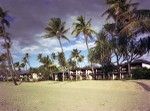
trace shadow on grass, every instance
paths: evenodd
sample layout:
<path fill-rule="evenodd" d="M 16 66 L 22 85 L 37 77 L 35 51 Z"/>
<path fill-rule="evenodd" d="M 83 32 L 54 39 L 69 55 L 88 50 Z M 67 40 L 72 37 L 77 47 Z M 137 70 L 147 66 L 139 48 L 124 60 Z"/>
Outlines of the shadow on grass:
<path fill-rule="evenodd" d="M 54 81 L 50 83 L 47 84 L 66 84 L 76 82 L 78 81 Z"/>
<path fill-rule="evenodd" d="M 143 87 L 142 88 L 149 92 L 150 92 L 150 86 L 142 82 L 135 82 L 139 85 Z"/>

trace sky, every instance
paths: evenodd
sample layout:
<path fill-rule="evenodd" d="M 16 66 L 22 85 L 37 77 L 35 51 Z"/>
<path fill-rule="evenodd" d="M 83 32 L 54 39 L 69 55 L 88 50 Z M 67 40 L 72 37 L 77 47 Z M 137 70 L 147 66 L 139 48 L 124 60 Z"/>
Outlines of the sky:
<path fill-rule="evenodd" d="M 67 58 L 70 56 L 70 52 L 71 50 L 76 48 L 82 51 L 82 54 L 86 56 L 87 52 L 86 50 L 86 46 L 82 35 L 81 34 L 78 38 L 71 35 L 70 35 L 72 28 L 72 24 L 76 17 L 80 15 L 84 16 L 88 19 L 92 18 L 92 24 L 94 29 L 98 32 L 102 27 L 106 21 L 105 22 L 105 17 L 101 16 L 103 12 L 107 9 L 107 7 L 105 3 L 105 0 L 0 0 L 0 5 L 4 10 L 8 10 L 8 13 L 10 17 L 8 19 L 10 20 L 11 24 L 10 28 L 6 30 L 11 34 L 12 42 L 13 40 L 12 54 L 14 58 L 14 61 L 20 61 L 23 54 L 28 53 L 30 54 L 30 62 L 32 67 L 36 67 L 39 66 L 39 62 L 37 60 L 37 56 L 40 52 L 41 53 L 45 55 L 49 55 L 53 52 L 57 52 L 60 51 L 60 47 L 58 42 L 57 39 L 43 39 L 41 36 L 45 33 L 44 29 L 47 25 L 48 22 L 50 18 L 55 17 L 59 17 L 64 21 L 66 21 L 66 27 L 70 29 L 67 35 L 67 36 L 70 40 L 70 42 L 63 40 L 63 45 L 65 53 Z M 150 9 L 149 7 L 150 3 L 150 0 L 133 0 L 134 2 L 138 1 L 140 4 L 139 8 L 141 8 Z M 94 41 L 90 40 L 88 41 L 91 48 L 94 46 Z M 87 65 L 87 59 L 86 57 L 84 61 L 81 65 Z M 149 59 L 150 59 L 149 55 L 145 55 L 144 58 Z"/>

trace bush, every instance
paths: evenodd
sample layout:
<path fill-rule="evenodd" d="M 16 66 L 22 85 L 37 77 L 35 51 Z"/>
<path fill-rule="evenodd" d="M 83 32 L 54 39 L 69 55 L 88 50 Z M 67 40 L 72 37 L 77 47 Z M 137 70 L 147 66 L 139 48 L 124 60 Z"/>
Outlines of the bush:
<path fill-rule="evenodd" d="M 132 72 L 133 76 L 131 77 L 134 79 L 150 79 L 150 69 L 144 68 L 137 68 L 139 69 L 134 69 Z"/>

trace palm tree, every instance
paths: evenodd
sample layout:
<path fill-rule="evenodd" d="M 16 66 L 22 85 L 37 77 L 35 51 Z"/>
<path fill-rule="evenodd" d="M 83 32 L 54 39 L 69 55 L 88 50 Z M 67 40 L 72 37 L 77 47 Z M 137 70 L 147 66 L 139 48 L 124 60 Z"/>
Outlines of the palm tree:
<path fill-rule="evenodd" d="M 22 63 L 26 64 L 25 65 L 26 69 L 26 72 L 29 65 L 29 70 L 31 68 L 29 60 L 29 53 L 25 53 L 24 58 L 23 56 Z"/>
<path fill-rule="evenodd" d="M 11 37 L 6 36 L 8 37 L 4 38 L 5 42 L 6 43 L 2 44 L 2 47 L 7 50 L 6 51 L 7 56 L 6 54 L 7 61 L 7 65 L 9 69 L 9 73 L 12 77 L 12 79 L 15 85 L 19 85 L 21 83 L 17 83 L 17 79 L 19 78 L 15 78 L 19 75 L 17 75 L 14 67 L 13 60 L 10 50 L 10 49 L 12 45 L 10 38 Z"/>
<path fill-rule="evenodd" d="M 78 66 L 79 68 L 79 66 L 78 62 L 82 62 L 84 58 L 84 56 L 79 54 L 82 52 L 77 49 L 73 49 L 71 53 L 71 57 L 73 61 L 74 60 Z"/>
<path fill-rule="evenodd" d="M 84 56 L 79 54 L 82 52 L 77 49 L 73 49 L 73 51 L 71 53 L 71 58 L 74 62 L 75 61 L 76 66 L 80 67 L 79 66 L 79 62 L 82 62 L 84 58 Z M 77 79 L 77 72 L 76 74 L 76 81 Z M 87 75 L 86 76 L 87 78 Z"/>
<path fill-rule="evenodd" d="M 65 58 L 65 56 L 63 52 L 58 52 L 57 58 L 58 60 L 59 65 L 63 68 L 62 71 L 63 69 L 62 80 L 63 82 L 64 80 L 64 73 L 67 67 L 67 62 Z"/>
<path fill-rule="evenodd" d="M 69 29 L 66 29 L 65 26 L 66 22 L 64 22 L 59 18 L 51 18 L 49 22 L 47 27 L 45 28 L 46 32 L 46 35 L 43 37 L 48 38 L 53 38 L 54 37 L 58 39 L 61 49 L 61 53 L 63 53 L 59 55 L 62 55 L 63 54 L 64 56 L 64 52 L 62 44 L 61 39 L 64 39 L 69 41 L 69 40 L 66 36 L 65 34 L 67 33 Z M 64 79 L 64 74 L 65 66 L 64 65 L 60 65 L 63 67 L 63 81 Z M 65 59 L 65 55 L 63 58 Z"/>
<path fill-rule="evenodd" d="M 39 60 L 41 64 L 42 62 L 42 66 L 44 69 L 45 76 L 48 80 L 49 75 L 50 77 L 49 73 L 49 71 L 51 75 L 52 75 L 54 71 L 56 68 L 56 67 L 53 63 L 53 62 L 50 58 L 49 56 L 42 56 L 42 54 L 39 54 L 38 56 L 38 60 Z M 47 73 L 48 73 L 48 74 L 47 75 Z"/>
<path fill-rule="evenodd" d="M 49 22 L 47 27 L 45 28 L 46 32 L 46 35 L 43 37 L 48 38 L 57 38 L 59 42 L 61 49 L 62 52 L 65 52 L 63 51 L 63 47 L 62 44 L 61 39 L 64 39 L 69 41 L 69 40 L 66 36 L 65 34 L 67 33 L 69 29 L 66 29 L 65 26 L 66 23 L 64 22 L 59 18 L 51 18 Z"/>
<path fill-rule="evenodd" d="M 53 53 L 49 56 L 51 56 L 52 62 L 56 62 L 55 61 L 57 57 L 55 53 Z"/>
<path fill-rule="evenodd" d="M 141 39 L 140 40 L 136 40 L 136 41 L 133 39 L 138 38 L 138 35 L 145 33 L 150 32 L 150 10 L 139 9 L 141 10 L 135 9 L 137 10 L 131 10 L 127 12 L 122 14 L 118 19 L 124 22 L 121 22 L 122 26 L 119 32 L 119 35 L 123 37 L 125 36 L 128 37 L 128 43 L 126 44 L 127 50 L 125 51 L 126 53 L 125 52 L 125 57 L 127 61 L 128 65 L 128 75 L 129 73 L 130 77 L 132 77 L 131 73 L 131 69 L 130 66 L 131 62 L 141 57 L 149 51 L 146 51 L 147 47 L 146 48 L 145 45 L 145 43 L 147 43 L 147 46 L 148 46 L 149 43 L 147 42 L 144 42 L 144 45 Z M 144 38 L 148 40 L 150 38 L 148 37 Z"/>
<path fill-rule="evenodd" d="M 8 74 L 7 71 L 8 73 L 7 68 L 6 62 L 7 60 L 7 56 L 6 58 L 7 54 L 6 53 L 2 53 L 0 56 L 0 70 L 3 72 L 5 72 L 6 80 L 8 80 Z"/>
<path fill-rule="evenodd" d="M 148 9 L 137 9 L 137 5 L 138 7 L 139 3 L 132 3 L 131 1 L 125 0 L 107 0 L 107 3 L 109 6 L 108 10 L 105 11 L 103 15 L 106 15 L 107 13 L 108 17 L 106 18 L 113 18 L 116 27 L 115 28 L 117 32 L 117 34 L 115 35 L 119 36 L 134 37 L 139 34 L 147 32 L 149 33 L 150 29 L 150 10 Z"/>
<path fill-rule="evenodd" d="M 116 29 L 115 31 L 116 24 L 114 23 L 108 23 L 106 24 L 105 24 L 103 29 L 105 32 L 106 33 L 109 35 L 112 35 L 110 36 L 109 36 L 111 47 L 112 55 L 114 56 L 114 60 L 113 60 L 115 64 L 116 62 L 117 66 L 118 73 L 120 77 L 120 79 L 122 79 L 121 68 L 121 64 L 125 61 L 125 57 L 123 60 L 123 53 L 121 49 L 121 46 L 119 45 L 123 45 L 119 43 L 120 40 L 119 39 L 121 38 L 116 35 L 117 33 Z"/>
<path fill-rule="evenodd" d="M 86 45 L 88 52 L 89 54 L 90 52 L 90 51 L 88 43 L 88 38 L 92 38 L 93 36 L 92 35 L 97 33 L 92 29 L 91 20 L 93 19 L 88 20 L 87 22 L 85 18 L 86 17 L 80 16 L 78 17 L 77 18 L 77 22 L 75 22 L 73 23 L 74 27 L 74 31 L 73 29 L 72 34 L 75 34 L 76 37 L 80 35 L 79 34 L 83 33 Z M 92 71 L 94 74 L 92 63 L 91 64 Z"/>
<path fill-rule="evenodd" d="M 135 10 L 139 4 L 140 3 L 136 2 L 132 3 L 132 0 L 128 1 L 129 0 L 106 0 L 106 4 L 109 6 L 107 10 L 102 14 L 102 16 L 107 15 L 106 21 L 107 20 L 111 18 L 116 22 L 119 16 L 126 12 L 130 11 L 131 10 Z"/>
<path fill-rule="evenodd" d="M 142 50 L 143 50 L 144 47 L 138 47 L 141 46 L 145 46 L 140 43 L 142 43 L 144 43 L 143 42 L 134 40 L 139 34 L 147 32 L 149 33 L 150 29 L 150 10 L 144 10 L 142 9 L 138 10 L 137 7 L 139 3 L 132 3 L 131 1 L 123 0 L 107 0 L 107 5 L 108 3 L 109 7 L 103 15 L 108 14 L 108 19 L 111 18 L 114 20 L 114 25 L 113 32 L 111 29 L 111 34 L 113 37 L 116 36 L 120 39 L 122 39 L 118 41 L 121 41 L 121 46 L 118 46 L 121 48 L 122 46 L 121 52 L 122 50 L 123 58 L 125 58 L 128 64 L 128 71 L 129 75 L 131 75 L 130 66 L 131 61 L 132 61 L 140 57 L 146 53 L 148 52 L 144 51 L 139 51 Z M 146 43 L 148 43 L 149 42 L 144 42 Z M 148 36 L 147 39 L 149 39 Z M 148 45 L 148 44 L 146 45 L 147 47 Z M 123 38 L 123 42 L 122 40 Z"/>
<path fill-rule="evenodd" d="M 12 79 L 15 85 L 18 85 L 17 82 L 15 78 L 15 73 L 13 65 L 13 61 L 10 51 L 11 45 L 11 41 L 9 37 L 7 36 L 9 35 L 6 31 L 6 26 L 9 27 L 10 25 L 9 21 L 6 19 L 7 15 L 7 11 L 4 11 L 0 6 L 0 25 L 1 23 L 0 32 L 0 36 L 4 38 L 5 45 L 6 47 L 5 46 L 7 53 L 7 57 L 9 70 L 10 74 L 12 77 Z"/>
<path fill-rule="evenodd" d="M 20 62 L 16 62 L 15 64 L 14 62 L 14 67 L 15 69 L 16 67 L 19 72 L 21 70 L 21 66 Z"/>
<path fill-rule="evenodd" d="M 41 52 L 39 55 L 38 53 L 37 60 L 41 61 L 42 57 L 42 56 Z"/>
<path fill-rule="evenodd" d="M 102 31 L 97 34 L 97 39 L 95 47 L 91 48 L 90 51 L 89 57 L 90 61 L 93 61 L 93 63 L 97 63 L 101 65 L 103 67 L 107 65 L 109 63 L 111 63 L 112 49 L 109 39 L 106 37 L 108 37 L 106 32 L 102 30 Z M 96 76 L 95 77 L 96 79 Z"/>
<path fill-rule="evenodd" d="M 68 61 L 67 60 L 69 70 L 73 70 L 77 69 L 77 67 L 76 62 L 71 59 L 73 58 L 69 58 Z"/>
<path fill-rule="evenodd" d="M 24 69 L 27 73 L 27 71 L 30 72 L 28 70 L 31 70 L 31 67 L 29 61 L 29 53 L 25 53 L 25 54 L 22 59 L 22 62 L 19 67 L 22 68 L 26 68 Z M 29 76 L 27 76 L 27 81 L 29 81 Z M 28 68 L 29 66 L 29 69 Z"/>

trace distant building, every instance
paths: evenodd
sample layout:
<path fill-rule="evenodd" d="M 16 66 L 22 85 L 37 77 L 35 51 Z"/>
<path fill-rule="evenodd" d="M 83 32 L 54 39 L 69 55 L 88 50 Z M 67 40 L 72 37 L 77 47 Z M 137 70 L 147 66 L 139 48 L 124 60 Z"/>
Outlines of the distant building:
<path fill-rule="evenodd" d="M 145 68 L 150 69 L 150 62 L 146 60 L 140 59 L 133 61 L 130 65 L 131 70 L 133 70 L 139 68 Z M 128 77 L 129 76 L 128 73 L 128 65 L 129 64 L 125 63 L 121 65 L 121 70 L 122 78 Z"/>
<path fill-rule="evenodd" d="M 140 59 L 134 61 L 130 64 L 131 70 L 139 68 L 146 68 L 150 69 L 150 62 L 146 60 Z M 122 65 L 121 66 L 123 71 L 127 71 L 128 70 L 127 63 L 126 63 Z"/>

